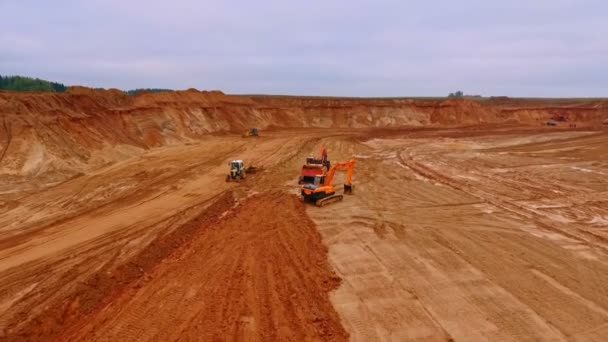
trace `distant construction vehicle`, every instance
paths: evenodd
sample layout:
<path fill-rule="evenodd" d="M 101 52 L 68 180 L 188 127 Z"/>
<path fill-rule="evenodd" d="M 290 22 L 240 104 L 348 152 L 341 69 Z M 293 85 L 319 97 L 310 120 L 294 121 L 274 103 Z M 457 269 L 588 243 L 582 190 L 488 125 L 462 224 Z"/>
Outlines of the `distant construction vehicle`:
<path fill-rule="evenodd" d="M 322 185 L 308 184 L 303 185 L 301 189 L 301 195 L 306 202 L 313 203 L 320 208 L 325 205 L 343 200 L 343 195 L 339 194 L 336 194 L 336 188 L 332 185 L 336 171 L 341 170 L 347 170 L 347 177 L 344 186 L 343 194 L 352 194 L 354 190 L 354 186 L 352 183 L 352 178 L 354 173 L 355 159 L 352 159 L 348 162 L 335 164 L 327 173 L 325 177 Z"/>
<path fill-rule="evenodd" d="M 244 160 L 234 160 L 229 163 L 230 170 L 226 178 L 226 182 L 234 181 L 239 182 L 246 179 L 246 175 L 255 173 L 260 170 L 264 170 L 261 168 L 257 168 L 253 166 L 245 166 Z"/>
<path fill-rule="evenodd" d="M 566 114 L 554 114 L 553 116 L 552 114 L 551 120 L 554 121 L 562 122 L 569 121 L 569 116 Z"/>
<path fill-rule="evenodd" d="M 326 171 L 329 171 L 331 164 L 329 160 L 328 161 L 327 151 L 324 147 L 320 147 L 320 155 L 317 159 L 313 156 L 306 158 L 306 163 L 302 166 L 301 173 L 299 179 L 299 184 L 306 184 L 308 183 L 319 184 L 323 183 L 324 176 Z"/>
<path fill-rule="evenodd" d="M 258 128 L 253 128 L 244 132 L 243 137 L 259 137 L 259 132 Z"/>
<path fill-rule="evenodd" d="M 229 173 L 226 177 L 226 182 L 235 181 L 240 181 L 245 179 L 246 178 L 246 174 L 245 167 L 243 160 L 234 160 L 229 163 L 230 168 Z"/>

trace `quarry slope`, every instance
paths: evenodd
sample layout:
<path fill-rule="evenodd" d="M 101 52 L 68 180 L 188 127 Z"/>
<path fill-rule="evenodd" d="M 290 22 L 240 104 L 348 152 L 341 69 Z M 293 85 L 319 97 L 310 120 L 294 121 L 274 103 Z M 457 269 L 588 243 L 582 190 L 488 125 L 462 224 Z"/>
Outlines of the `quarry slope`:
<path fill-rule="evenodd" d="M 201 92 L 195 90 L 128 96 L 117 90 L 100 91 L 76 87 L 63 94 L 0 92 L 0 194 L 10 191 L 5 184 L 18 183 L 34 188 L 44 184 L 60 182 L 104 165 L 138 155 L 151 148 L 195 141 L 205 135 L 215 133 L 239 132 L 254 126 L 263 130 L 291 128 L 426 128 L 492 125 L 541 125 L 548 120 L 562 118 L 580 126 L 599 125 L 608 118 L 608 102 L 600 101 L 563 100 L 551 102 L 544 100 L 513 100 L 500 98 L 483 101 L 461 100 L 377 99 L 271 96 L 230 96 L 217 91 Z"/>

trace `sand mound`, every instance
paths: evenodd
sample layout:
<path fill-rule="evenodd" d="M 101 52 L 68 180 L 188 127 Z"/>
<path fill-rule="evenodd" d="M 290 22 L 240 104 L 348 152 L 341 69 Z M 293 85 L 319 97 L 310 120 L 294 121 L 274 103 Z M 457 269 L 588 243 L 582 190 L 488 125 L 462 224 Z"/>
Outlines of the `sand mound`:
<path fill-rule="evenodd" d="M 339 280 L 329 268 L 326 249 L 314 224 L 306 214 L 304 205 L 293 195 L 279 193 L 255 195 L 224 216 L 196 220 L 190 224 L 195 233 L 181 239 L 183 244 L 165 261 L 157 257 L 142 258 L 140 268 L 145 274 L 133 267 L 132 271 L 111 276 L 120 281 L 136 281 L 134 286 L 125 286 L 120 295 L 102 310 L 73 325 L 75 329 L 67 334 L 71 340 L 95 340 L 102 337 L 107 340 L 184 340 L 337 341 L 347 341 L 347 335 L 328 297 L 328 292 L 339 285 Z M 154 314 L 147 312 L 150 302 L 154 302 Z M 146 265 L 145 261 L 154 261 L 154 266 Z M 133 279 L 132 274 L 143 274 Z M 159 253 L 147 253 L 154 257 Z"/>

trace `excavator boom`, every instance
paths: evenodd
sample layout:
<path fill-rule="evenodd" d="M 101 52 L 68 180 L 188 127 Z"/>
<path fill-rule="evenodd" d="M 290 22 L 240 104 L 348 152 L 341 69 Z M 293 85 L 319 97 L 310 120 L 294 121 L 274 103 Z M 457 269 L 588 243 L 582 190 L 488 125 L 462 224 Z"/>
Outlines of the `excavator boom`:
<path fill-rule="evenodd" d="M 328 186 L 332 184 L 336 171 L 347 169 L 347 176 L 345 184 L 352 185 L 352 179 L 354 172 L 355 160 L 354 158 L 349 161 L 344 163 L 338 163 L 332 166 L 330 170 L 329 170 L 325 179 L 324 186 Z"/>

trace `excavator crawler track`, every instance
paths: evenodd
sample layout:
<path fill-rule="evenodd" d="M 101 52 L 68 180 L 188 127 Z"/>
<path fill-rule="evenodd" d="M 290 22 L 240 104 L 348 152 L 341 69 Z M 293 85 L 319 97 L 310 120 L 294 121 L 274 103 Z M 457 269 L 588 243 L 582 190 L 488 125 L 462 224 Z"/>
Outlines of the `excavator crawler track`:
<path fill-rule="evenodd" d="M 343 200 L 343 195 L 334 195 L 327 197 L 317 200 L 315 203 L 316 206 L 320 207 Z"/>

